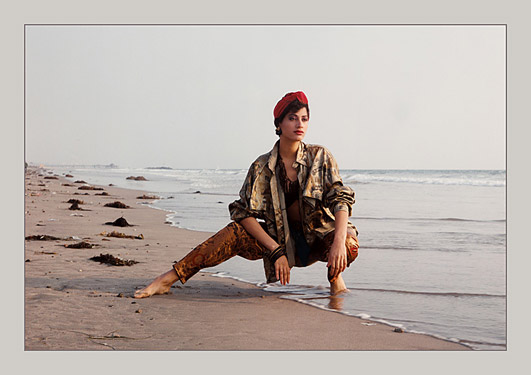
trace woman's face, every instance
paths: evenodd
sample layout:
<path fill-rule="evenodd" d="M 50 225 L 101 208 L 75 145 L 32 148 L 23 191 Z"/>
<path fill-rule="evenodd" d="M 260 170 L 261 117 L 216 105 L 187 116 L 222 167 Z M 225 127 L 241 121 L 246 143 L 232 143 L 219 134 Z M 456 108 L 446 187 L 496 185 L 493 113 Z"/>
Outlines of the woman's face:
<path fill-rule="evenodd" d="M 302 141 L 306 133 L 309 120 L 308 113 L 306 108 L 301 108 L 298 112 L 294 113 L 290 113 L 285 116 L 283 120 L 279 125 L 279 126 L 282 131 L 282 133 L 279 138 L 288 141 Z"/>

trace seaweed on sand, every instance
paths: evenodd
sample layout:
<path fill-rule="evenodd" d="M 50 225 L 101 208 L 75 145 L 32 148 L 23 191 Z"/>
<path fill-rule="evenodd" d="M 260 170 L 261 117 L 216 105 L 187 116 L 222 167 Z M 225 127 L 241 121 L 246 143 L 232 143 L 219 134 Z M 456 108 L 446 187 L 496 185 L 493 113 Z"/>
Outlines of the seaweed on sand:
<path fill-rule="evenodd" d="M 100 193 L 96 193 L 93 195 L 107 196 L 110 194 L 104 191 Z"/>
<path fill-rule="evenodd" d="M 145 177 L 141 176 L 130 176 L 125 179 L 129 180 L 146 181 L 148 180 Z"/>
<path fill-rule="evenodd" d="M 126 219 L 122 216 L 114 221 L 115 222 L 106 222 L 105 225 L 110 225 L 122 227 L 134 226 L 130 224 L 129 224 Z"/>
<path fill-rule="evenodd" d="M 67 203 L 73 204 L 75 203 L 80 204 L 84 204 L 84 201 L 76 199 L 71 199 L 66 202 Z"/>
<path fill-rule="evenodd" d="M 119 201 L 115 201 L 115 202 L 105 204 L 104 207 L 122 208 L 125 209 L 130 207 Z"/>
<path fill-rule="evenodd" d="M 96 187 L 87 185 L 83 185 L 83 186 L 78 187 L 78 190 L 104 190 L 104 189 L 100 187 Z"/>
<path fill-rule="evenodd" d="M 87 210 L 80 207 L 78 202 L 74 202 L 69 208 L 69 210 L 81 210 L 85 211 Z"/>
<path fill-rule="evenodd" d="M 58 178 L 54 176 L 45 176 L 44 179 L 52 179 L 57 180 Z"/>
<path fill-rule="evenodd" d="M 126 234 L 115 231 L 110 232 L 112 233 L 106 233 L 108 232 L 104 231 L 99 234 L 106 237 L 126 238 L 133 239 L 144 239 L 143 233 L 137 236 L 131 235 L 126 235 Z"/>
<path fill-rule="evenodd" d="M 68 245 L 65 244 L 64 247 L 69 248 L 74 248 L 78 249 L 85 248 L 92 248 L 101 245 L 93 244 L 89 244 L 91 243 L 84 241 L 82 241 L 77 243 Z"/>
<path fill-rule="evenodd" d="M 91 260 L 115 266 L 130 266 L 140 262 L 138 262 L 134 260 L 127 260 L 116 257 L 110 254 L 101 254 L 100 252 L 100 255 L 89 258 Z"/>
<path fill-rule="evenodd" d="M 83 180 L 77 180 L 73 182 L 76 183 L 81 183 L 85 184 L 87 183 Z"/>
<path fill-rule="evenodd" d="M 54 236 L 46 235 L 31 235 L 24 238 L 27 240 L 32 240 L 45 241 L 49 241 L 60 240 L 62 239 Z"/>
<path fill-rule="evenodd" d="M 143 194 L 142 196 L 138 196 L 137 199 L 159 199 L 159 197 L 150 195 Z"/>

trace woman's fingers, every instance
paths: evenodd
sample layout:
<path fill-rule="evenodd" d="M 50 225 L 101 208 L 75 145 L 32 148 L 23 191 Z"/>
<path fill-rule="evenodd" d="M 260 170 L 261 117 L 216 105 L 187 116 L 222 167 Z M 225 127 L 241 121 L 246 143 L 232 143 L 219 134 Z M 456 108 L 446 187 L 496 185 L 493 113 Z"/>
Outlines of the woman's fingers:
<path fill-rule="evenodd" d="M 332 259 L 330 259 L 328 263 L 331 273 L 332 277 L 335 277 L 346 269 L 347 261 L 346 256 L 339 256 Z"/>

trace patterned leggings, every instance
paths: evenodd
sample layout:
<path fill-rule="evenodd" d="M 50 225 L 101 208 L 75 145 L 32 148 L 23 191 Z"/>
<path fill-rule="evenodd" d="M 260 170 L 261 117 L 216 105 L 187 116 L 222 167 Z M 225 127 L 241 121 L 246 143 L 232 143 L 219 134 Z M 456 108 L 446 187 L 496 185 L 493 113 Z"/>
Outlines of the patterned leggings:
<path fill-rule="evenodd" d="M 274 266 L 264 254 L 268 251 L 237 222 L 232 222 L 195 248 L 179 261 L 174 263 L 173 267 L 177 274 L 179 279 L 183 284 L 194 275 L 202 269 L 215 266 L 237 255 L 249 260 L 253 260 L 264 259 L 264 267 L 267 280 L 268 283 L 277 281 L 275 274 Z M 327 262 L 328 253 L 333 241 L 334 236 L 334 232 L 330 232 L 323 240 L 316 239 L 311 248 L 307 265 L 320 261 Z M 349 226 L 346 239 L 347 257 L 347 267 L 356 259 L 358 253 L 358 241 L 356 235 Z M 299 259 L 296 255 L 296 262 L 295 266 L 299 267 L 303 266 Z M 328 273 L 328 278 L 330 282 L 336 281 Z"/>

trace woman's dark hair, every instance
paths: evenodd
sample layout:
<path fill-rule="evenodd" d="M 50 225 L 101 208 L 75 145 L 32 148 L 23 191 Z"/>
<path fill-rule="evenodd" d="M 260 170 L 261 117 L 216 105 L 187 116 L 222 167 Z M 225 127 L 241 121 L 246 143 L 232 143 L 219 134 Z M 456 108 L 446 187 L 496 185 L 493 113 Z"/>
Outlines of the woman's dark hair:
<path fill-rule="evenodd" d="M 300 109 L 305 108 L 307 109 L 308 117 L 310 116 L 310 113 L 308 104 L 304 104 L 298 100 L 296 99 L 290 103 L 284 110 L 280 116 L 280 117 L 274 119 L 275 128 L 276 127 L 280 126 L 279 125 L 284 119 L 288 114 L 298 112 Z"/>

